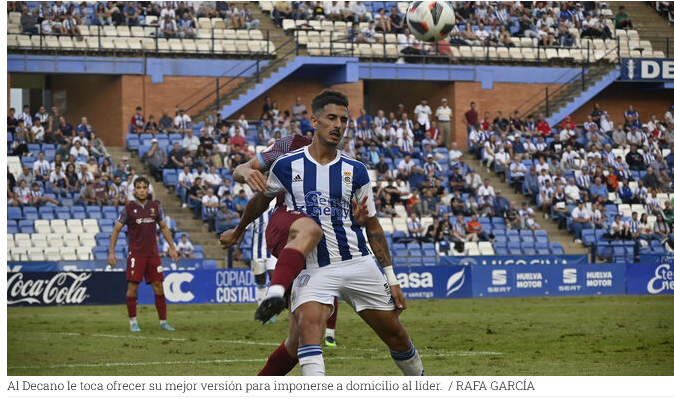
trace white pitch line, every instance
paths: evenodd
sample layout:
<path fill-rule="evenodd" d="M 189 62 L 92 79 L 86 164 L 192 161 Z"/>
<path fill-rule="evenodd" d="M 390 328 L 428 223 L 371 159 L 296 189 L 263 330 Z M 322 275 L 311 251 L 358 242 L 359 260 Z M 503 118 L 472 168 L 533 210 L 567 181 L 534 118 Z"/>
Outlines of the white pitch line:
<path fill-rule="evenodd" d="M 215 359 L 213 360 L 179 361 L 147 362 L 127 362 L 105 363 L 66 364 L 40 365 L 8 366 L 7 369 L 45 369 L 68 368 L 82 368 L 105 367 L 118 367 L 122 366 L 127 367 L 140 366 L 163 365 L 196 364 L 230 363 L 253 362 L 263 362 L 267 359 Z M 425 354 L 424 357 L 446 357 L 465 356 L 490 355 L 501 354 L 494 352 L 449 352 L 445 353 Z M 329 357 L 328 360 L 363 360 L 363 357 Z M 376 360 L 384 360 L 389 358 L 389 356 L 377 356 L 366 358 Z"/>
<path fill-rule="evenodd" d="M 93 334 L 86 334 L 63 332 L 58 332 L 54 333 L 50 332 L 39 332 L 35 334 L 50 334 L 71 336 L 105 338 L 137 339 L 144 340 L 174 341 L 185 342 L 189 340 L 185 338 L 155 337 L 149 337 L 134 335 Z M 258 346 L 278 346 L 279 343 L 249 341 L 237 340 L 207 340 L 203 342 L 229 344 L 255 345 Z M 494 355 L 501 355 L 504 353 L 485 351 L 460 351 L 442 352 L 437 353 L 447 353 L 456 356 Z M 355 347 L 341 346 L 338 348 L 345 350 L 352 350 L 362 352 L 378 352 L 386 349 L 370 348 L 361 348 Z M 425 348 L 420 350 L 421 353 L 432 351 Z"/>

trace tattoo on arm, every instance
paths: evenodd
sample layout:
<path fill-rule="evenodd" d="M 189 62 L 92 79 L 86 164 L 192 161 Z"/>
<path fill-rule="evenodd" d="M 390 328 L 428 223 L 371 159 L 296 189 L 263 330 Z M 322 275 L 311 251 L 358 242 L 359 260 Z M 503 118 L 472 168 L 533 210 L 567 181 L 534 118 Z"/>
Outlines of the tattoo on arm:
<path fill-rule="evenodd" d="M 391 265 L 391 259 L 387 241 L 383 230 L 376 217 L 372 217 L 367 223 L 366 230 L 369 242 L 373 252 L 381 267 L 385 267 Z"/>

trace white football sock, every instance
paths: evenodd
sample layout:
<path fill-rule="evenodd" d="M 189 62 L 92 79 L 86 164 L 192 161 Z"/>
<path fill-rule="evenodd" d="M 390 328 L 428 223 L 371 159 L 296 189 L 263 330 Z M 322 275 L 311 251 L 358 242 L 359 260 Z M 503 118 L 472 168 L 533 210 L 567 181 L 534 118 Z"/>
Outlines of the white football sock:
<path fill-rule="evenodd" d="M 137 318 L 135 317 L 130 317 L 129 320 L 130 324 L 137 323 Z"/>
<path fill-rule="evenodd" d="M 420 357 L 411 340 L 410 341 L 410 347 L 406 350 L 400 352 L 396 351 L 390 350 L 391 356 L 396 364 L 398 366 L 405 376 L 423 376 L 425 374 Z"/>
<path fill-rule="evenodd" d="M 265 296 L 266 292 L 267 292 L 267 288 L 266 284 L 257 284 L 256 287 L 255 293 L 256 297 L 256 301 L 258 305 L 259 306 Z"/>
<path fill-rule="evenodd" d="M 325 336 L 328 337 L 335 338 L 335 329 L 326 328 L 325 332 Z"/>
<path fill-rule="evenodd" d="M 325 367 L 322 354 L 322 350 L 320 345 L 305 345 L 298 348 L 298 358 L 301 370 L 303 376 L 325 376 Z"/>
<path fill-rule="evenodd" d="M 266 294 L 264 298 L 265 299 L 267 299 L 273 297 L 281 297 L 285 294 L 285 290 L 283 286 L 279 284 L 275 284 L 277 285 L 272 285 L 268 287 Z"/>

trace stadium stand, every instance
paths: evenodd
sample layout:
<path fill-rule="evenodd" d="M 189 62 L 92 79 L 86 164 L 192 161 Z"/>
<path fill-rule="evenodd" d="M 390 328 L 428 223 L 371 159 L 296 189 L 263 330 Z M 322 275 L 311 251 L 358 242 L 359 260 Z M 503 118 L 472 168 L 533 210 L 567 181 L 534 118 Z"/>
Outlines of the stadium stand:
<path fill-rule="evenodd" d="M 602 257 L 620 261 L 639 253 L 672 252 L 671 228 L 674 218 L 671 173 L 674 163 L 670 148 L 674 135 L 673 110 L 628 110 L 614 121 L 598 107 L 583 122 L 568 119 L 551 128 L 540 115 L 486 117 L 469 130 L 469 150 L 465 153 L 441 141 L 440 129 L 421 120 L 418 112 L 409 112 L 409 119 L 387 108 L 353 119 L 347 129 L 344 151 L 368 165 L 375 188 L 377 210 L 396 265 L 436 265 L 439 256 L 512 255 L 552 255 L 566 252 L 537 222 L 538 215 L 554 220 L 561 230 Z M 351 55 L 397 62 L 414 62 L 416 57 L 442 57 L 464 62 L 613 62 L 620 57 L 665 57 L 632 29 L 617 29 L 612 10 L 563 3 L 548 7 L 512 9 L 494 4 L 456 6 L 460 20 L 447 43 L 423 46 L 385 24 L 406 10 L 406 2 L 363 2 L 363 20 L 341 15 L 330 16 L 326 9 L 299 9 L 286 13 L 271 2 L 260 2 L 259 7 L 311 56 Z M 115 163 L 85 121 L 75 129 L 59 117 L 58 110 L 28 109 L 24 113 L 8 115 L 8 257 L 13 260 L 43 260 L 106 259 L 109 235 L 120 207 L 130 198 L 130 184 L 137 173 L 124 158 Z M 149 173 L 171 190 L 177 200 L 216 233 L 236 225 L 251 189 L 234 183 L 230 171 L 264 149 L 276 138 L 291 134 L 309 134 L 311 129 L 301 112 L 303 104 L 276 104 L 272 101 L 259 120 L 224 120 L 215 112 L 194 123 L 189 116 L 165 116 L 154 124 L 140 116 L 125 135 L 126 150 L 137 156 Z M 62 18 L 37 2 L 25 2 L 26 10 L 9 10 L 8 47 L 25 51 L 64 51 L 157 52 L 166 54 L 213 53 L 251 58 L 260 52 L 273 56 L 270 35 L 241 20 L 238 10 L 191 10 L 197 21 L 187 23 L 188 10 L 145 10 L 133 20 L 110 24 L 92 4 L 78 10 L 79 33 L 46 34 L 43 17 Z M 522 204 L 488 187 L 486 169 L 470 167 L 463 157 L 473 156 L 530 200 Z M 157 19 L 165 15 L 181 27 L 174 37 L 161 37 Z M 248 232 L 241 245 L 244 259 L 251 259 L 252 242 Z M 204 250 L 197 244 L 185 253 L 204 258 Z M 126 243 L 123 235 L 117 245 L 118 257 L 123 258 Z M 182 233 L 171 219 L 176 242 Z M 91 181 L 95 194 L 88 198 L 87 183 Z M 63 178 L 53 171 L 60 162 Z M 48 165 L 42 170 L 41 156 Z M 376 25 L 371 33 L 369 19 Z"/>

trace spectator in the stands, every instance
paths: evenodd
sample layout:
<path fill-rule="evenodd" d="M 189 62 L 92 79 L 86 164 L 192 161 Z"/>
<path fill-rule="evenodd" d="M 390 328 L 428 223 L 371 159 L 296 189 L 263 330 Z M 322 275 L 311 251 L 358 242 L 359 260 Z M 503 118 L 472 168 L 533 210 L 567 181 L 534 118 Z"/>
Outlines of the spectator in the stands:
<path fill-rule="evenodd" d="M 217 225 L 219 226 L 219 230 L 224 231 L 231 229 L 236 227 L 237 221 L 237 216 L 226 204 L 222 203 L 215 217 L 217 221 Z M 226 193 L 229 195 L 229 192 Z"/>
<path fill-rule="evenodd" d="M 374 18 L 376 27 L 375 26 L 375 30 L 380 31 L 386 33 L 392 32 L 391 21 L 389 15 L 386 14 L 386 10 L 384 8 L 380 8 Z"/>
<path fill-rule="evenodd" d="M 189 12 L 183 14 L 182 18 L 178 22 L 178 34 L 180 38 L 196 38 L 196 26 L 194 20 Z"/>
<path fill-rule="evenodd" d="M 290 18 L 297 19 L 299 16 L 299 14 L 295 14 L 293 18 L 293 14 L 292 9 L 289 1 L 278 1 L 274 3 L 274 8 L 272 12 L 272 17 L 274 18 L 275 24 L 279 29 L 281 26 L 281 20 L 286 18 Z"/>
<path fill-rule="evenodd" d="M 206 194 L 203 195 L 201 199 L 203 209 L 203 213 L 206 220 L 209 226 L 209 231 L 215 231 L 215 217 L 219 207 L 219 200 L 217 196 L 215 196 L 213 188 L 209 187 L 206 191 Z"/>
<path fill-rule="evenodd" d="M 173 125 L 174 120 L 168 114 L 168 110 L 164 109 L 162 112 L 162 116 L 159 121 L 158 125 L 158 129 L 164 133 L 170 133 L 173 131 L 174 123 Z"/>
<path fill-rule="evenodd" d="M 152 176 L 158 181 L 162 181 L 162 171 L 165 166 L 167 162 L 166 154 L 165 154 L 163 149 L 159 147 L 157 139 L 151 139 L 151 146 L 147 153 L 143 154 L 141 160 L 145 162 L 149 169 Z"/>
<path fill-rule="evenodd" d="M 179 241 L 176 245 L 176 250 L 181 258 L 194 258 L 194 247 L 188 238 L 188 234 L 182 234 L 182 235 Z"/>
<path fill-rule="evenodd" d="M 625 10 L 625 8 L 622 4 L 619 8 L 618 14 L 617 12 L 614 17 L 615 21 L 615 29 L 624 29 L 628 28 L 630 29 L 634 29 L 631 19 Z"/>
<path fill-rule="evenodd" d="M 202 198 L 206 192 L 203 186 L 201 177 L 195 177 L 193 184 L 189 188 L 187 192 L 187 196 L 189 200 L 188 204 L 192 204 L 190 205 L 193 206 L 194 218 L 200 220 L 201 216 Z"/>
<path fill-rule="evenodd" d="M 184 135 L 189 132 L 192 132 L 192 121 L 189 115 L 185 113 L 184 109 L 180 108 L 174 120 L 174 125 L 178 132 Z"/>
<path fill-rule="evenodd" d="M 140 10 L 134 2 L 127 2 L 123 9 L 123 13 L 126 25 L 129 26 L 135 26 L 139 24 L 139 20 Z"/>
<path fill-rule="evenodd" d="M 175 20 L 170 17 L 169 15 L 165 15 L 161 21 L 159 25 L 159 31 L 158 35 L 162 38 L 175 38 L 178 32 L 178 27 Z"/>
<path fill-rule="evenodd" d="M 20 19 L 20 23 L 22 32 L 26 34 L 36 35 L 39 34 L 38 28 L 36 25 L 37 22 L 35 17 L 30 11 L 28 7 L 23 7 L 22 12 Z"/>

